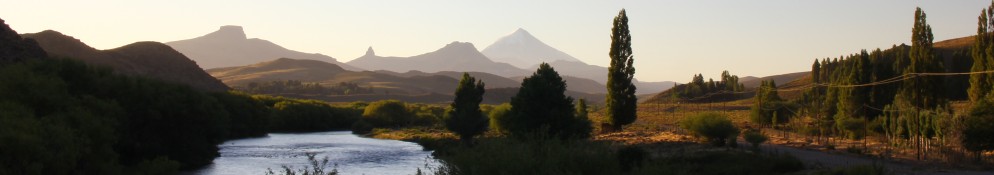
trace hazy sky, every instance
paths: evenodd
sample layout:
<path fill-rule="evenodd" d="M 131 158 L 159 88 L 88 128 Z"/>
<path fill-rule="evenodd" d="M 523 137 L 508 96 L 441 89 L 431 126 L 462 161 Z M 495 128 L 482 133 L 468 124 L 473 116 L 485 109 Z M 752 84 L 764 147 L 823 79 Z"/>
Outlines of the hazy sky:
<path fill-rule="evenodd" d="M 653 81 L 669 80 L 688 82 L 692 74 L 701 73 L 710 78 L 725 70 L 741 76 L 763 76 L 808 70 L 814 58 L 834 57 L 859 51 L 909 42 L 915 7 L 920 6 L 925 10 L 937 41 L 976 34 L 977 15 L 992 2 L 988 0 L 840 0 L 818 1 L 779 0 L 745 1 L 741 0 L 647 1 L 592 1 L 588 0 L 516 1 L 363 0 L 345 1 L 311 0 L 269 1 L 212 1 L 196 0 L 156 1 L 0 0 L 0 18 L 20 33 L 31 33 L 51 29 L 73 36 L 98 49 L 110 49 L 138 41 L 156 41 L 165 42 L 196 37 L 216 30 L 221 25 L 242 25 L 249 38 L 262 38 L 294 50 L 321 53 L 345 62 L 361 56 L 370 45 L 380 56 L 411 56 L 435 50 L 453 41 L 473 42 L 479 50 L 519 28 L 524 28 L 546 43 L 590 64 L 606 66 L 608 62 L 609 37 L 612 20 L 620 9 L 626 8 L 630 19 L 637 79 Z"/>

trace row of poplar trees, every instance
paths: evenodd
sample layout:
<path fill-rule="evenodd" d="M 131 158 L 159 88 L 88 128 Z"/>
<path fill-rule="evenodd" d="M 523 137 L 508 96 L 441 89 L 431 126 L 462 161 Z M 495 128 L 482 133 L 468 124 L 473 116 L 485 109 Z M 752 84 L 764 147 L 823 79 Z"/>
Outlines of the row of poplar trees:
<path fill-rule="evenodd" d="M 565 95 L 566 83 L 558 73 L 547 63 L 542 63 L 535 73 L 523 80 L 518 92 L 511 100 L 511 110 L 504 116 L 492 116 L 488 117 L 481 112 L 480 107 L 485 91 L 485 84 L 468 74 L 464 73 L 455 92 L 455 98 L 445 116 L 445 124 L 448 129 L 458 135 L 463 142 L 471 145 L 474 137 L 482 134 L 488 130 L 491 118 L 496 120 L 498 130 L 517 138 L 552 137 L 565 139 L 574 138 L 589 138 L 592 130 L 591 122 L 587 117 L 587 104 L 582 98 L 574 105 L 574 99 Z M 608 91 L 606 103 L 608 112 L 609 123 L 612 130 L 620 130 L 622 126 L 635 122 L 637 99 L 635 93 L 636 87 L 632 84 L 634 73 L 631 40 L 627 24 L 628 20 L 625 10 L 623 8 L 614 20 L 611 37 L 612 41 L 609 55 L 611 59 L 609 70 L 607 87 Z"/>
<path fill-rule="evenodd" d="M 953 115 L 949 103 L 949 98 L 958 98 L 957 94 L 968 88 L 958 84 L 966 84 L 963 79 L 944 72 L 964 72 L 955 67 L 965 63 L 953 59 L 966 55 L 962 50 L 949 55 L 940 54 L 933 47 L 932 29 L 927 23 L 925 14 L 919 7 L 915 12 L 911 45 L 897 45 L 885 50 L 862 51 L 858 54 L 815 60 L 811 68 L 812 88 L 806 91 L 797 102 L 801 112 L 805 112 L 816 118 L 811 126 L 817 127 L 818 133 L 845 136 L 855 139 L 863 137 L 871 131 L 883 134 L 891 144 L 915 149 L 919 159 L 927 159 L 929 151 L 947 144 L 948 135 L 956 135 L 964 148 L 977 153 L 994 150 L 994 93 L 994 74 L 985 71 L 994 70 L 994 22 L 992 10 L 994 3 L 979 16 L 977 37 L 969 53 L 973 57 L 970 71 L 968 97 L 974 105 L 969 114 L 960 116 Z M 763 103 L 757 103 L 752 116 L 775 116 L 790 106 L 768 104 L 782 102 L 775 98 L 776 90 L 775 83 L 764 82 L 756 98 L 768 99 Z"/>

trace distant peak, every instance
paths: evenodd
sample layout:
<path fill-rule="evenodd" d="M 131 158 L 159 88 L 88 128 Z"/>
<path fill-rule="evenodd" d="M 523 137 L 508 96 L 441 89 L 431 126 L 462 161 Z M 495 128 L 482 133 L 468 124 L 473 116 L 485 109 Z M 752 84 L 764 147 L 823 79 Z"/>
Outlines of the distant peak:
<path fill-rule="evenodd" d="M 523 35 L 530 36 L 531 34 L 529 32 L 522 28 L 518 28 L 514 33 L 511 34 L 514 35 Z"/>
<path fill-rule="evenodd" d="M 445 49 L 471 49 L 476 50 L 475 47 L 472 43 L 466 42 L 453 41 L 442 48 Z"/>
<path fill-rule="evenodd" d="M 226 26 L 221 26 L 218 30 L 207 35 L 205 36 L 214 38 L 233 39 L 243 39 L 241 40 L 247 39 L 246 35 L 244 32 L 243 28 L 241 26 L 229 25 L 224 25 Z"/>
<path fill-rule="evenodd" d="M 372 47 L 370 46 L 367 50 L 365 54 L 367 56 L 375 56 L 375 53 Z"/>

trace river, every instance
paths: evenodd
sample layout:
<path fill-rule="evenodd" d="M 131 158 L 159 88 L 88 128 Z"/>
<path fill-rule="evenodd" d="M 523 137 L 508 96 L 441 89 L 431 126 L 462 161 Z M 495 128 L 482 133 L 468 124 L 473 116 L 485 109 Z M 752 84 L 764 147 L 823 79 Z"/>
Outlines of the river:
<path fill-rule="evenodd" d="M 415 143 L 393 140 L 387 140 L 359 137 L 347 131 L 280 134 L 270 134 L 266 137 L 243 139 L 228 141 L 220 145 L 220 157 L 216 158 L 211 165 L 199 170 L 188 172 L 183 174 L 206 175 L 240 175 L 263 174 L 270 168 L 279 174 L 282 165 L 286 165 L 296 169 L 301 169 L 308 164 L 306 153 L 314 153 L 318 159 L 327 157 L 330 163 L 326 169 L 330 171 L 337 163 L 337 170 L 342 174 L 348 175 L 359 174 L 375 175 L 406 174 L 414 174 L 419 167 L 424 171 L 426 166 L 434 167 L 437 163 L 430 155 L 432 151 L 424 151 L 421 146 Z"/>

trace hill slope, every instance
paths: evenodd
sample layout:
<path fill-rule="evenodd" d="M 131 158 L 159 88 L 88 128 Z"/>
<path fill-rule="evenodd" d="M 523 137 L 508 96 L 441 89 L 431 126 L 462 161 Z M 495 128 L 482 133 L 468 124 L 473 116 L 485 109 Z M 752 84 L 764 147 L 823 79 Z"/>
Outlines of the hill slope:
<path fill-rule="evenodd" d="M 81 60 L 88 64 L 107 66 L 122 74 L 154 78 L 169 82 L 184 84 L 202 90 L 218 92 L 230 89 L 200 68 L 196 63 L 170 47 L 164 44 L 156 42 L 139 42 L 108 50 L 97 50 L 70 36 L 51 30 L 41 32 L 32 34 L 24 34 L 23 37 L 35 39 L 41 47 L 52 56 L 61 56 Z"/>
<path fill-rule="evenodd" d="M 348 70 L 362 70 L 339 62 L 334 58 L 320 54 L 305 53 L 288 49 L 266 40 L 255 38 L 247 38 L 241 26 L 222 26 L 219 30 L 200 37 L 190 39 L 168 42 L 166 44 L 194 60 L 204 69 L 238 66 L 246 65 L 279 58 L 290 58 L 320 60 L 330 62 L 340 66 Z"/>
<path fill-rule="evenodd" d="M 0 65 L 6 63 L 23 61 L 23 60 L 35 58 L 43 58 L 47 57 L 46 52 L 39 46 L 35 40 L 28 38 L 23 38 L 19 35 L 6 24 L 4 20 L 0 19 Z"/>

